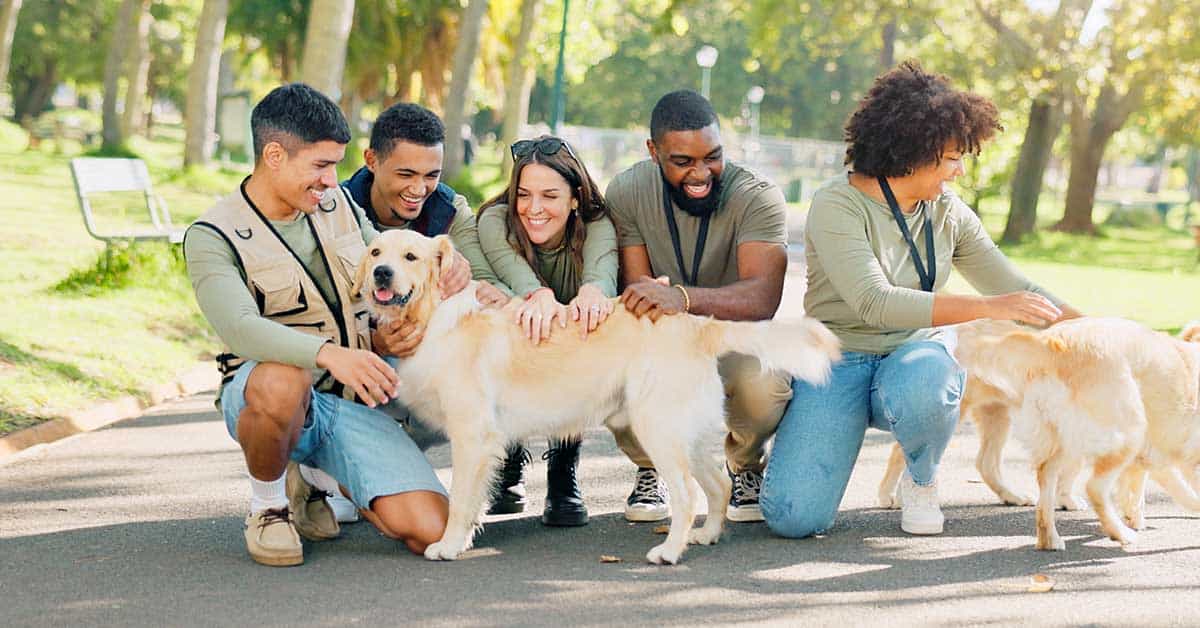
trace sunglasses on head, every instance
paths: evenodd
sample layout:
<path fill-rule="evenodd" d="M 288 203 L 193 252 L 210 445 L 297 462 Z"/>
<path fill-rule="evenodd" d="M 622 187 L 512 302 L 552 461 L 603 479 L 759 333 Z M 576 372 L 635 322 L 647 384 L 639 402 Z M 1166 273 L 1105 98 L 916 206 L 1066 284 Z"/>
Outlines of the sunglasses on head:
<path fill-rule="evenodd" d="M 559 151 L 565 148 L 568 154 L 578 162 L 578 159 L 566 141 L 556 137 L 549 137 L 538 140 L 519 140 L 513 143 L 510 148 L 514 161 L 524 158 L 532 154 L 535 150 L 543 155 L 550 156 L 557 154 Z"/>

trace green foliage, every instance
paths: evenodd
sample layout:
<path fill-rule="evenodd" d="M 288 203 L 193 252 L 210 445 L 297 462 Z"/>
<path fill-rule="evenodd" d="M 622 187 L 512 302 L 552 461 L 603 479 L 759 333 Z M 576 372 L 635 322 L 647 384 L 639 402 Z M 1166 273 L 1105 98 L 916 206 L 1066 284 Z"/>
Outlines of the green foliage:
<path fill-rule="evenodd" d="M 24 129 L 17 125 L 6 120 L 0 120 L 0 152 L 13 153 L 19 153 L 23 151 L 27 148 L 29 141 L 29 134 Z"/>
<path fill-rule="evenodd" d="M 135 284 L 152 285 L 184 276 L 186 269 L 180 247 L 161 243 L 114 243 L 105 247 L 89 267 L 74 270 L 50 289 L 61 295 L 94 296 L 106 291 L 123 289 Z"/>
<path fill-rule="evenodd" d="M 61 0 L 53 2 L 26 2 L 19 13 L 13 41 L 9 80 L 12 86 L 16 119 L 35 117 L 48 106 L 53 89 L 58 82 L 98 83 L 102 78 L 104 55 L 96 52 L 104 50 L 117 3 L 113 0 Z"/>

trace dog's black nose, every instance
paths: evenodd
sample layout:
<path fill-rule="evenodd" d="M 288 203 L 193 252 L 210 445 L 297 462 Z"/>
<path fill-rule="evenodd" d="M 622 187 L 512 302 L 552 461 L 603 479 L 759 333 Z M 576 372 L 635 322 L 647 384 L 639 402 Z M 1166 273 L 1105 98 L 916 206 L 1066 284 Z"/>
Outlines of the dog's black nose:
<path fill-rule="evenodd" d="M 373 273 L 376 283 L 380 285 L 385 285 L 389 284 L 393 277 L 394 273 L 390 266 L 382 265 L 375 267 Z"/>

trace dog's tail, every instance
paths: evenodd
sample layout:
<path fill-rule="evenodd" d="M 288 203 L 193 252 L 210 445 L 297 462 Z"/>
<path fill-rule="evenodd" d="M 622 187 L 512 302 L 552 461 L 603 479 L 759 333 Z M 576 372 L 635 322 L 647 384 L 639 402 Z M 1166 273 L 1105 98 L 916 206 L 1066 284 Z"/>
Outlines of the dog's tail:
<path fill-rule="evenodd" d="M 787 372 L 794 377 L 816 384 L 824 383 L 828 378 L 831 365 L 841 358 L 840 343 L 836 336 L 817 320 L 805 317 L 800 319 L 742 322 L 707 319 L 701 330 L 701 344 L 714 356 L 735 352 L 750 355 L 759 359 L 764 369 Z"/>

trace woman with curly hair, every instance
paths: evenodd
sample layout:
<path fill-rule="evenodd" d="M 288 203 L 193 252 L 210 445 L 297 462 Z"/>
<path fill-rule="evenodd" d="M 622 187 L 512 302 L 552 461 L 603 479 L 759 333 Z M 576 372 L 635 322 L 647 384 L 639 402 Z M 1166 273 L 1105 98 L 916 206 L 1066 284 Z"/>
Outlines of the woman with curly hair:
<path fill-rule="evenodd" d="M 868 427 L 891 431 L 903 450 L 908 468 L 901 481 L 901 529 L 911 534 L 940 534 L 944 526 L 935 484 L 938 464 L 957 423 L 965 374 L 948 351 L 938 327 L 984 318 L 1012 320 L 1043 326 L 1079 313 L 1023 276 L 997 248 L 971 209 L 946 185 L 962 174 L 964 156 L 976 153 L 1000 128 L 996 106 L 982 96 L 953 89 L 945 76 L 928 73 L 912 61 L 879 76 L 845 126 L 849 172 L 816 192 L 809 210 L 805 235 L 807 270 L 806 314 L 820 320 L 841 339 L 845 355 L 823 387 L 795 381 L 793 398 L 779 426 L 761 494 L 761 506 L 767 524 L 779 535 L 799 538 L 826 531 L 832 524 Z M 955 268 L 984 296 L 950 294 L 940 290 Z"/>

